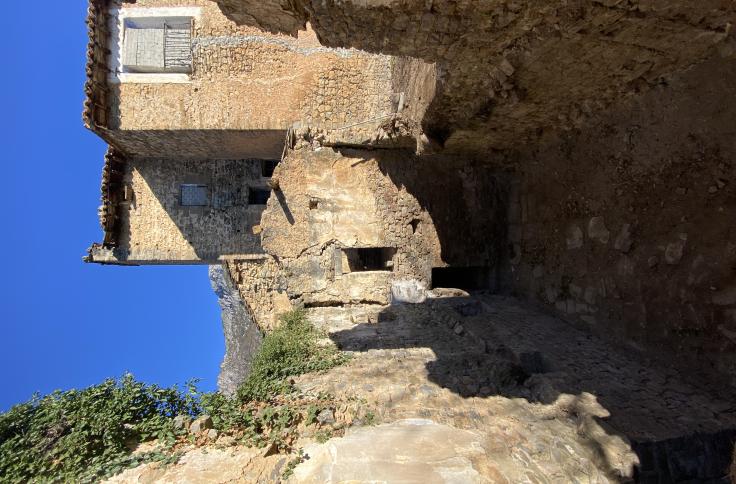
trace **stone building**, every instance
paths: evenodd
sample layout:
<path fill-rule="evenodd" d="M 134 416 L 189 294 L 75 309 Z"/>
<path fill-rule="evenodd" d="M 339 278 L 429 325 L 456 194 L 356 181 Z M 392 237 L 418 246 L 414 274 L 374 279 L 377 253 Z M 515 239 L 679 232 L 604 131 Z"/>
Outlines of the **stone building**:
<path fill-rule="evenodd" d="M 718 0 L 544 2 L 467 0 L 417 1 L 216 0 L 224 12 L 237 23 L 295 36 L 309 25 L 323 45 L 412 58 L 414 63 L 404 63 L 402 73 L 415 81 L 406 84 L 406 103 L 422 109 L 405 112 L 408 125 L 417 126 L 419 149 L 437 156 L 460 156 L 504 176 L 507 210 L 500 232 L 507 234 L 500 257 L 498 287 L 587 330 L 689 371 L 697 369 L 725 384 L 736 384 L 736 207 L 734 201 L 736 148 L 732 131 L 736 110 L 733 93 L 736 82 L 736 3 Z M 472 213 L 485 212 L 481 204 Z"/>
<path fill-rule="evenodd" d="M 353 50 L 322 48 L 310 31 L 297 38 L 266 34 L 255 28 L 237 26 L 222 15 L 215 3 L 203 0 L 91 0 L 89 11 L 89 45 L 84 123 L 111 145 L 103 170 L 101 220 L 105 233 L 104 241 L 91 247 L 88 261 L 121 264 L 210 264 L 229 257 L 262 255 L 258 230 L 260 215 L 271 192 L 267 184 L 282 154 L 287 129 L 304 124 L 318 130 L 336 130 L 340 138 L 350 143 L 373 143 L 374 125 L 389 120 L 400 102 L 391 87 L 391 60 L 388 56 L 371 55 Z"/>
<path fill-rule="evenodd" d="M 295 38 L 238 25 L 227 19 L 213 2 L 202 0 L 91 0 L 88 20 L 90 37 L 84 122 L 111 145 L 103 168 L 101 220 L 105 240 L 89 248 L 88 262 L 125 265 L 226 263 L 256 321 L 267 329 L 278 313 L 294 305 L 387 304 L 393 300 L 423 301 L 436 280 L 460 284 L 459 269 L 476 289 L 496 286 L 500 244 L 488 242 L 489 233 L 503 234 L 503 186 L 497 174 L 465 157 L 415 157 L 419 128 L 410 121 L 422 115 L 435 81 L 433 68 L 422 61 L 321 46 L 309 29 Z M 425 172 L 442 179 L 447 190 L 437 190 Z"/>
<path fill-rule="evenodd" d="M 88 261 L 123 264 L 214 263 L 226 261 L 241 293 L 264 328 L 279 310 L 295 304 L 311 306 L 421 300 L 436 286 L 509 291 L 589 330 L 653 353 L 680 353 L 680 360 L 735 381 L 736 323 L 733 265 L 733 137 L 729 135 L 735 43 L 731 29 L 736 10 L 731 2 L 681 3 L 635 8 L 553 2 L 546 6 L 449 2 L 425 12 L 424 4 L 345 3 L 325 11 L 319 2 L 280 3 L 225 0 L 216 3 L 202 0 L 91 1 L 85 123 L 111 145 L 103 171 L 101 219 L 106 237 L 90 249 Z M 495 36 L 476 34 L 492 28 Z M 473 7 L 483 15 L 467 15 Z"/>
<path fill-rule="evenodd" d="M 460 292 L 443 289 L 487 290 L 511 295 L 615 346 L 621 345 L 724 392 L 736 385 L 736 148 L 733 125 L 736 114 L 736 3 L 729 0 L 616 1 L 402 0 L 90 0 L 85 124 L 111 145 L 103 168 L 101 220 L 105 240 L 91 247 L 87 261 L 108 264 L 223 264 L 230 279 L 216 285 L 238 291 L 248 317 L 268 331 L 278 314 L 294 306 L 319 307 L 423 303 L 426 299 Z M 229 365 L 243 352 L 229 351 Z"/>

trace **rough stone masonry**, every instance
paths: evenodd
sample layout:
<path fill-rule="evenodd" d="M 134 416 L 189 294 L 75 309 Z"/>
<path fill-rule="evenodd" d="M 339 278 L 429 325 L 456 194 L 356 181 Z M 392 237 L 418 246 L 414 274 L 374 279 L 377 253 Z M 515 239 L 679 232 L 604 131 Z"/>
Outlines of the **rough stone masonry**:
<path fill-rule="evenodd" d="M 725 0 L 588 0 L 572 1 L 492 0 L 313 0 L 141 0 L 137 2 L 92 0 L 85 122 L 111 145 L 102 176 L 104 242 L 91 248 L 88 261 L 117 264 L 202 263 L 223 265 L 242 299 L 242 311 L 265 332 L 277 324 L 277 315 L 293 307 L 357 310 L 410 302 L 423 307 L 451 288 L 509 294 L 608 343 L 672 369 L 680 378 L 707 382 L 725 400 L 736 382 L 736 141 L 732 127 L 736 114 L 736 3 Z M 167 15 L 191 19 L 192 63 L 190 74 L 124 72 L 114 54 L 127 30 Z M 197 185 L 203 202 L 196 207 L 183 206 L 183 186 Z M 694 443 L 669 441 L 649 451 L 693 452 Z M 719 440 L 704 440 L 711 470 L 719 467 L 723 452 L 711 451 Z M 708 436 L 730 423 L 728 409 L 720 410 Z M 650 468 L 653 477 L 670 459 L 668 452 Z M 657 382 L 662 398 L 677 378 Z M 459 323 L 451 331 L 462 337 L 469 332 Z"/>

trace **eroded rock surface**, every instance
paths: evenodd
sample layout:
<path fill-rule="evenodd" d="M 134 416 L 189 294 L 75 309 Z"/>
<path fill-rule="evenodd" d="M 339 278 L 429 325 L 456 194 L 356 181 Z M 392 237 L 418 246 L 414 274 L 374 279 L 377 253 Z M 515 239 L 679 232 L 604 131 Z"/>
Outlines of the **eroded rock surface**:
<path fill-rule="evenodd" d="M 300 482 L 329 483 L 350 481 L 373 482 L 479 483 L 485 481 L 475 467 L 486 461 L 484 443 L 487 437 L 477 432 L 461 430 L 424 419 L 407 419 L 370 428 L 361 428 L 349 433 L 343 438 L 333 440 L 324 445 L 314 444 L 304 450 L 311 458 L 296 471 L 294 480 Z"/>
<path fill-rule="evenodd" d="M 209 273 L 211 283 L 222 311 L 222 325 L 225 338 L 225 344 L 226 352 L 221 367 L 218 383 L 218 390 L 227 395 L 233 395 L 239 386 L 248 376 L 252 359 L 260 347 L 262 336 L 249 311 L 233 283 L 227 270 L 222 266 L 210 266 Z"/>
<path fill-rule="evenodd" d="M 263 457 L 263 452 L 258 449 L 241 448 L 243 447 L 222 449 L 210 448 L 194 448 L 187 450 L 177 464 L 166 466 L 154 463 L 127 470 L 105 482 L 112 484 L 173 483 L 183 484 L 190 483 L 222 484 L 235 482 L 263 484 L 277 482 L 280 478 L 282 469 L 286 461 L 286 457 L 277 455 L 268 457 Z"/>

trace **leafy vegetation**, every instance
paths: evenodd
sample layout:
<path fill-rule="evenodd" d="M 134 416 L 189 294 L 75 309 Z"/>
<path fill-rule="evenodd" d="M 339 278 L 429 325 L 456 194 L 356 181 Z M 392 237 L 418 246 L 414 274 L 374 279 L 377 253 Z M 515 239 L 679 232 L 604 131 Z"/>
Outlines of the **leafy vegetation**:
<path fill-rule="evenodd" d="M 282 316 L 281 325 L 264 339 L 262 347 L 253 361 L 250 375 L 238 391 L 240 401 L 267 400 L 277 395 L 288 393 L 291 389 L 287 378 L 311 372 L 329 369 L 344 362 L 345 357 L 332 346 L 319 345 L 320 333 L 308 322 L 302 310 L 296 310 Z"/>
<path fill-rule="evenodd" d="M 82 390 L 58 391 L 42 398 L 36 395 L 28 402 L 18 405 L 0 416 L 0 475 L 11 482 L 26 482 L 31 478 L 38 481 L 76 481 L 89 482 L 143 461 L 162 460 L 167 457 L 157 452 L 135 456 L 131 454 L 129 446 L 131 442 L 157 439 L 161 442 L 172 444 L 177 436 L 170 418 L 179 414 L 190 414 L 195 410 L 189 398 L 175 388 L 164 388 L 135 381 L 131 375 L 126 375 L 119 380 L 109 379 L 98 385 Z"/>
<path fill-rule="evenodd" d="M 165 463 L 177 460 L 177 449 L 185 444 L 207 442 L 207 435 L 189 435 L 187 429 L 174 427 L 174 416 L 185 415 L 193 418 L 203 414 L 210 415 L 218 432 L 246 445 L 267 446 L 278 452 L 289 451 L 296 440 L 299 424 L 312 425 L 316 423 L 318 413 L 334 403 L 328 395 L 309 396 L 297 394 L 289 377 L 333 367 L 346 360 L 333 346 L 320 344 L 321 335 L 307 320 L 302 310 L 283 315 L 279 328 L 265 337 L 262 347 L 254 360 L 251 374 L 233 399 L 218 393 L 199 393 L 193 381 L 182 391 L 177 387 L 167 388 L 141 383 L 128 374 L 82 390 L 58 391 L 44 397 L 37 395 L 0 416 L 0 474 L 4 482 L 92 482 L 146 462 L 159 461 Z M 157 451 L 137 453 L 131 451 L 139 443 L 153 440 L 159 444 Z"/>

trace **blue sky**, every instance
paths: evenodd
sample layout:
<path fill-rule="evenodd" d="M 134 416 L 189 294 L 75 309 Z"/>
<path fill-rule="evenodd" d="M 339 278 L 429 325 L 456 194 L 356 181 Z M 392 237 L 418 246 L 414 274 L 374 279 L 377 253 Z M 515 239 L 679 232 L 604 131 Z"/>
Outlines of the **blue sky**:
<path fill-rule="evenodd" d="M 5 209 L 0 229 L 0 253 L 4 257 L 0 288 L 0 307 L 3 313 L 0 334 L 0 411 L 29 398 L 33 392 L 83 387 L 129 370 L 144 381 L 168 385 L 199 376 L 205 389 L 213 390 L 224 349 L 217 301 L 209 285 L 206 266 L 178 267 L 115 267 L 84 264 L 81 259 L 90 243 L 101 240 L 102 233 L 97 220 L 101 168 L 106 145 L 92 133 L 83 128 L 81 120 L 86 47 L 85 0 L 46 1 L 34 12 L 31 36 L 26 22 L 7 22 L 9 34 L 1 45 L 4 66 L 0 72 L 0 94 L 3 180 L 0 201 Z M 5 5 L 5 18 L 28 18 L 30 5 L 24 2 L 10 2 Z"/>

